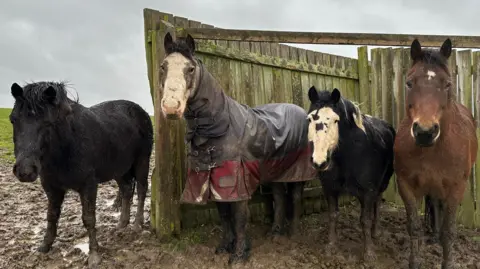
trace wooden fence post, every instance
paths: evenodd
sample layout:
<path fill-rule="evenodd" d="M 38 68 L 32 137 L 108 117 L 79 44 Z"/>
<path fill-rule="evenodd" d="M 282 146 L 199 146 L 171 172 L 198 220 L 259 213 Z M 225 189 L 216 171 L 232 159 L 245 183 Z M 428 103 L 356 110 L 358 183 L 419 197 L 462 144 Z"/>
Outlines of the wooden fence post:
<path fill-rule="evenodd" d="M 160 82 L 160 66 L 165 55 L 163 43 L 165 34 L 169 32 L 175 40 L 175 30 L 173 25 L 166 21 L 161 21 L 159 30 L 151 31 L 152 82 L 154 90 L 154 98 L 155 136 L 156 139 L 155 150 L 155 190 L 152 186 L 152 193 L 155 192 L 155 201 L 153 202 L 155 206 L 155 221 L 152 225 L 156 232 L 157 236 L 161 239 L 180 232 L 180 212 L 179 199 L 180 195 L 178 185 L 180 182 L 183 168 L 180 161 L 184 154 L 179 150 L 178 143 L 182 143 L 179 138 L 180 119 L 179 121 L 168 120 L 164 117 L 159 104 L 163 94 L 163 89 Z"/>
<path fill-rule="evenodd" d="M 361 110 L 368 114 L 372 114 L 371 107 L 370 86 L 369 75 L 368 50 L 368 46 L 362 46 L 357 48 L 358 54 L 358 66 L 359 88 L 359 101 Z"/>

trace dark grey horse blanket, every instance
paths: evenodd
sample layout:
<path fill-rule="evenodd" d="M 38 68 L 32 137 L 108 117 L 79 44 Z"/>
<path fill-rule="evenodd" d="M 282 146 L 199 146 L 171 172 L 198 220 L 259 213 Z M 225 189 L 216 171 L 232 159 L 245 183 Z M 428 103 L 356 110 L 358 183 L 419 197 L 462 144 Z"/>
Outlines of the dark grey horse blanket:
<path fill-rule="evenodd" d="M 231 202 L 250 199 L 259 184 L 269 182 L 292 182 L 307 181 L 316 178 L 316 172 L 310 162 L 311 150 L 307 138 L 308 126 L 306 111 L 295 104 L 267 104 L 252 108 L 237 102 L 225 94 L 218 83 L 200 62 L 201 71 L 200 82 L 193 96 L 189 99 L 184 116 L 187 122 L 186 142 L 187 146 L 187 177 L 181 201 L 185 203 L 204 204 L 208 201 Z"/>

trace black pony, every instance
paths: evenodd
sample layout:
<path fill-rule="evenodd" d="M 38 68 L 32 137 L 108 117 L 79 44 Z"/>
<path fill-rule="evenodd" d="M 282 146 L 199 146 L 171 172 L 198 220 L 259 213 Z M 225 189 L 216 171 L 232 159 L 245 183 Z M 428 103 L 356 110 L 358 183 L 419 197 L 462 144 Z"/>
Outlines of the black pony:
<path fill-rule="evenodd" d="M 373 251 L 372 237 L 376 236 L 378 221 L 378 209 L 382 194 L 388 186 L 391 177 L 393 173 L 393 146 L 395 135 L 395 130 L 390 124 L 380 119 L 361 114 L 359 108 L 349 100 L 342 98 L 339 90 L 335 88 L 332 92 L 326 91 L 318 91 L 312 86 L 309 90 L 308 94 L 311 104 L 308 111 L 309 131 L 308 130 L 309 140 L 313 145 L 312 163 L 317 167 L 327 201 L 330 220 L 329 225 L 329 243 L 328 250 L 334 250 L 336 241 L 336 221 L 338 213 L 338 196 L 343 193 L 353 195 L 359 199 L 361 206 L 361 223 L 364 240 L 364 259 L 368 261 L 376 258 Z"/>
<path fill-rule="evenodd" d="M 49 251 L 56 237 L 58 220 L 66 191 L 70 189 L 79 193 L 82 207 L 82 219 L 89 236 L 89 266 L 96 266 L 100 261 L 96 232 L 96 220 L 95 213 L 97 190 L 97 184 L 115 179 L 119 186 L 122 199 L 122 208 L 118 227 L 123 228 L 129 223 L 130 213 L 130 202 L 134 191 L 132 182 L 137 182 L 138 208 L 134 227 L 139 230 L 144 221 L 144 202 L 148 186 L 149 162 L 153 144 L 153 127 L 148 113 L 135 103 L 123 100 L 109 101 L 87 108 L 75 101 L 68 98 L 65 84 L 57 82 L 35 82 L 22 87 L 14 82 L 11 87 L 11 94 L 16 99 L 10 118 L 13 128 L 14 153 L 17 160 L 12 171 L 21 182 L 33 182 L 40 176 L 42 186 L 48 198 L 47 229 L 43 241 L 38 250 L 45 253 Z"/>

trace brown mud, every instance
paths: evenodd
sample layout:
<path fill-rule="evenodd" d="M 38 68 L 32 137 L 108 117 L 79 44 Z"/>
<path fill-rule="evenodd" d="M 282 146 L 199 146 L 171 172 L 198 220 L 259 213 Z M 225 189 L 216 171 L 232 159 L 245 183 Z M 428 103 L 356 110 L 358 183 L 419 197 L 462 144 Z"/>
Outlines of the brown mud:
<path fill-rule="evenodd" d="M 235 268 L 406 268 L 409 249 L 403 208 L 396 208 L 383 204 L 380 213 L 381 221 L 379 238 L 375 240 L 377 256 L 377 261 L 366 264 L 359 262 L 362 246 L 358 205 L 352 204 L 341 209 L 338 226 L 339 252 L 333 255 L 327 255 L 325 251 L 328 219 L 327 214 L 315 214 L 302 218 L 299 235 L 291 239 L 284 238 L 279 241 L 271 241 L 265 235 L 268 229 L 268 224 L 249 224 L 249 235 L 253 239 L 251 257 L 245 265 L 234 265 Z M 51 251 L 45 255 L 35 251 L 40 242 L 46 229 L 46 213 L 47 199 L 38 181 L 34 183 L 20 183 L 11 174 L 11 165 L 2 162 L 0 166 L 0 268 L 10 269 L 23 268 L 86 268 L 88 241 L 81 219 L 81 210 L 78 194 L 69 191 L 64 203 L 59 224 L 58 236 Z M 143 232 L 135 233 L 130 225 L 124 230 L 120 231 L 115 228 L 119 215 L 111 207 L 117 191 L 115 181 L 99 186 L 97 202 L 97 232 L 102 260 L 100 268 L 212 268 L 227 268 L 228 254 L 214 255 L 214 248 L 219 240 L 220 226 L 210 225 L 184 231 L 180 237 L 168 243 L 159 243 L 149 230 L 150 190 L 146 202 L 146 221 Z M 480 268 L 480 230 L 470 230 L 459 227 L 457 239 L 454 246 L 454 253 L 458 268 Z M 440 268 L 442 250 L 440 246 L 422 244 L 420 255 L 423 260 L 423 268 Z M 136 196 L 135 194 L 131 216 L 132 224 L 136 210 Z"/>

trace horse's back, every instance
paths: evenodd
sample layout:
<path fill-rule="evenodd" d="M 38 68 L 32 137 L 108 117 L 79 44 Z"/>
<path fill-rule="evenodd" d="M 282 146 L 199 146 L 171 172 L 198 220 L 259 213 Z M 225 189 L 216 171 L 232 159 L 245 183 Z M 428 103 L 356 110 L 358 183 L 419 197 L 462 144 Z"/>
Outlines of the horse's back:
<path fill-rule="evenodd" d="M 102 137 L 104 139 L 108 139 L 110 145 L 126 150 L 130 146 L 138 149 L 140 147 L 143 152 L 150 154 L 153 143 L 153 126 L 149 115 L 142 107 L 132 101 L 124 100 L 110 100 L 91 106 L 88 110 L 93 114 L 101 129 Z"/>
<path fill-rule="evenodd" d="M 274 137 L 277 151 L 280 147 L 286 152 L 300 148 L 307 143 L 307 137 L 308 127 L 306 119 L 307 115 L 304 109 L 294 104 L 286 103 L 271 103 L 255 107 L 252 109 L 257 118 L 264 123 L 269 130 L 271 135 Z"/>

